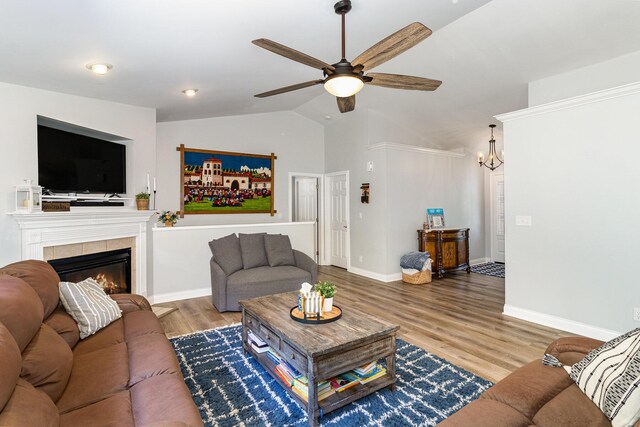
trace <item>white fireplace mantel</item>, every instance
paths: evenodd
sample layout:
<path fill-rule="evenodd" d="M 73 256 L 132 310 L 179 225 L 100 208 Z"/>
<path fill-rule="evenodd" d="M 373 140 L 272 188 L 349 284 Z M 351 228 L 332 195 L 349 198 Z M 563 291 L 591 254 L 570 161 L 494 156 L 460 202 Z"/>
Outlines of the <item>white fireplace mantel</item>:
<path fill-rule="evenodd" d="M 135 292 L 147 297 L 147 287 L 146 276 L 147 232 L 148 222 L 155 211 L 141 211 L 130 209 L 98 209 L 84 208 L 85 209 L 66 212 L 9 213 L 17 222 L 21 230 L 21 237 L 22 259 L 44 259 L 44 248 L 55 246 L 131 237 L 136 238 L 136 287 Z"/>

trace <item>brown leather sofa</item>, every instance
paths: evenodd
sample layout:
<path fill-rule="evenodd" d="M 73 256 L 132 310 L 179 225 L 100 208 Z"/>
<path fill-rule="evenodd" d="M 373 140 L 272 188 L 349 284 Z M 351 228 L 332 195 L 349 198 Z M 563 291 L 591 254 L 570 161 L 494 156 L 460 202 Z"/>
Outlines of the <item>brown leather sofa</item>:
<path fill-rule="evenodd" d="M 477 427 L 496 427 L 505 426 L 514 427 L 527 426 L 554 427 L 563 426 L 590 427 L 611 426 L 611 423 L 599 409 L 576 385 L 564 369 L 543 365 L 540 358 L 520 368 L 484 392 L 479 399 L 471 403 L 438 425 L 444 427 L 472 426 Z M 569 337 L 556 340 L 547 348 L 546 353 L 552 354 L 565 365 L 572 365 L 582 359 L 587 353 L 604 343 L 600 341 L 581 337 Z M 639 421 L 634 427 L 640 427 Z"/>
<path fill-rule="evenodd" d="M 43 261 L 22 261 L 0 269 L 0 426 L 166 426 L 202 426 L 202 421 L 183 378 L 174 352 L 148 302 L 141 296 L 127 294 L 113 295 L 123 312 L 123 317 L 80 342 L 77 324 L 59 304 L 58 287 L 59 278 L 51 266 Z"/>

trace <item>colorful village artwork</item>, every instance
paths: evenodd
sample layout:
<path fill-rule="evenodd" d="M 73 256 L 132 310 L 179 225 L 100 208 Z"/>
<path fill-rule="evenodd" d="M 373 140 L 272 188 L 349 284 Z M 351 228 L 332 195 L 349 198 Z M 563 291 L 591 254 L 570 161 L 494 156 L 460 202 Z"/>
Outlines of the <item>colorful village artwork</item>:
<path fill-rule="evenodd" d="M 272 193 L 273 189 L 272 164 L 272 156 L 250 155 L 199 150 L 195 152 L 185 148 L 183 164 L 183 210 L 185 214 L 214 213 L 263 213 L 272 211 Z"/>

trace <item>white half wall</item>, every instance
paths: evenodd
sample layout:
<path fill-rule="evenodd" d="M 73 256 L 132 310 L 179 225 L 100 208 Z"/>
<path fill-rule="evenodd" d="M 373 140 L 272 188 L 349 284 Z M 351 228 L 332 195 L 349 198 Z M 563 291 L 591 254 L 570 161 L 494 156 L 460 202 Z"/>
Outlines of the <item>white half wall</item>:
<path fill-rule="evenodd" d="M 43 116 L 130 139 L 127 143 L 127 195 L 132 197 L 136 193 L 144 190 L 146 186 L 146 174 L 155 175 L 156 154 L 156 135 L 155 110 L 59 93 L 15 85 L 0 83 L 0 145 L 2 152 L 0 159 L 0 182 L 2 182 L 0 200 L 0 233 L 2 240 L 0 251 L 0 266 L 20 260 L 21 256 L 20 243 L 20 234 L 17 223 L 5 213 L 15 211 L 14 185 L 21 183 L 23 179 L 30 179 L 38 183 L 37 141 L 37 115 Z"/>
<path fill-rule="evenodd" d="M 637 164 L 640 154 L 638 113 L 640 109 L 640 83 L 530 108 L 498 117 L 504 124 L 505 145 L 508 151 L 508 160 L 505 164 L 506 258 L 507 267 L 505 313 L 520 313 L 523 318 L 558 319 L 563 321 L 549 325 L 561 328 L 582 325 L 572 331 L 600 338 L 602 331 L 623 332 L 640 326 L 633 318 L 634 307 L 640 307 L 640 287 L 637 282 L 638 244 L 640 240 L 640 228 L 637 224 L 640 207 L 640 169 Z M 516 216 L 531 216 L 531 226 L 516 226 Z"/>
<path fill-rule="evenodd" d="M 226 225 L 159 227 L 152 228 L 154 250 L 153 255 L 154 280 L 153 293 L 149 299 L 152 304 L 203 296 L 211 294 L 209 262 L 211 258 L 211 253 L 208 245 L 209 241 L 234 233 L 256 233 L 265 232 L 271 234 L 285 234 L 289 236 L 293 249 L 299 250 L 314 258 L 314 244 L 315 222 L 298 222 L 296 223 L 281 223 Z"/>
<path fill-rule="evenodd" d="M 274 204 L 277 214 L 273 217 L 268 214 L 239 214 L 187 215 L 180 221 L 181 225 L 232 224 L 249 223 L 280 222 L 289 218 L 288 193 L 288 172 L 324 174 L 324 128 L 317 123 L 293 111 L 259 114 L 157 123 L 157 139 L 158 187 L 156 207 L 160 210 L 179 210 L 180 202 L 180 156 L 176 149 L 181 143 L 190 148 L 269 155 L 272 151 L 277 157 L 275 163 Z"/>

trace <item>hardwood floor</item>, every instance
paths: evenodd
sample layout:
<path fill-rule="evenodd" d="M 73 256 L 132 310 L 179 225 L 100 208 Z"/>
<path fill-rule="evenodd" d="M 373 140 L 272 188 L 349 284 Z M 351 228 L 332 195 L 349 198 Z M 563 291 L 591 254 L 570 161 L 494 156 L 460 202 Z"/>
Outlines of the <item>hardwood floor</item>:
<path fill-rule="evenodd" d="M 548 344 L 556 338 L 572 334 L 502 315 L 504 300 L 504 279 L 474 273 L 468 274 L 464 272 L 446 274 L 444 278 L 425 285 L 409 285 L 400 281 L 385 283 L 352 274 L 341 268 L 321 266 L 319 270 L 319 280 L 334 281 L 338 287 L 334 302 L 344 308 L 352 306 L 400 325 L 399 337 L 468 370 L 494 382 L 499 381 L 515 369 L 532 360 L 541 358 Z M 166 334 L 170 337 L 241 322 L 241 314 L 232 312 L 220 313 L 213 307 L 209 296 L 158 305 L 179 308 L 162 318 L 161 322 Z"/>

